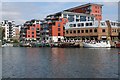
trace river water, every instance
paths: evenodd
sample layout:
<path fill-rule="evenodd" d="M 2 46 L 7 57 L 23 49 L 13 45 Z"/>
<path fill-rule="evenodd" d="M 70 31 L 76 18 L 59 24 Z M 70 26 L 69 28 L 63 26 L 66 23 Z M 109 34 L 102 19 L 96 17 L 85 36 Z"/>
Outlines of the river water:
<path fill-rule="evenodd" d="M 5 78 L 118 78 L 118 49 L 112 48 L 33 48 L 15 47 L 4 47 L 6 48 L 2 48 L 2 77 Z"/>

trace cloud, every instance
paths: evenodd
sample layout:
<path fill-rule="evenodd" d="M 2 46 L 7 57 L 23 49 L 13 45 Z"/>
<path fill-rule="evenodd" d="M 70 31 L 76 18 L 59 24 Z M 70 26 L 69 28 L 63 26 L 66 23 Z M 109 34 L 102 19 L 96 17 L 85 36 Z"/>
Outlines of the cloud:
<path fill-rule="evenodd" d="M 81 5 L 82 4 L 86 3 L 84 2 L 85 3 L 81 2 L 3 2 L 2 5 L 2 13 L 3 13 L 2 17 L 3 21 L 4 19 L 13 20 L 18 24 L 20 24 L 26 21 L 27 20 L 36 19 L 40 19 L 40 20 L 45 18 L 47 15 L 56 13 L 66 9 Z M 112 15 L 117 15 L 117 11 L 116 11 L 117 9 L 116 4 L 118 3 L 107 2 L 103 2 L 105 3 L 99 3 L 104 5 L 103 8 L 103 17 L 107 18 L 111 17 L 115 19 L 114 20 L 117 18 Z"/>
<path fill-rule="evenodd" d="M 118 2 L 120 0 L 97 0 L 99 1 L 95 0 L 19 0 L 21 1 L 15 0 L 1 0 L 4 2 Z"/>

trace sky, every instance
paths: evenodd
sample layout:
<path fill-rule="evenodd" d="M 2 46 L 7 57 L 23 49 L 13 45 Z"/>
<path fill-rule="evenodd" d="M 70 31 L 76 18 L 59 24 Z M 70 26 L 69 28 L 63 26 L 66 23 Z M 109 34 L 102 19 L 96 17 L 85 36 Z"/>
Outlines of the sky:
<path fill-rule="evenodd" d="M 72 2 L 68 1 L 64 2 L 53 2 L 55 1 L 51 2 L 37 2 L 33 1 L 35 2 L 30 1 L 24 2 L 25 1 L 18 2 L 15 0 L 11 0 L 11 3 L 9 0 L 6 0 L 2 1 L 2 20 L 12 20 L 16 22 L 16 24 L 22 24 L 27 20 L 36 19 L 43 20 L 47 15 L 59 12 L 64 10 L 67 9 L 78 6 L 88 3 L 88 2 Z M 103 4 L 102 12 L 103 18 L 103 20 L 110 19 L 110 20 L 114 20 L 114 21 L 118 20 L 118 2 L 104 2 L 100 1 L 102 2 L 89 2 L 91 3 Z M 63 0 L 59 0 L 61 1 Z"/>

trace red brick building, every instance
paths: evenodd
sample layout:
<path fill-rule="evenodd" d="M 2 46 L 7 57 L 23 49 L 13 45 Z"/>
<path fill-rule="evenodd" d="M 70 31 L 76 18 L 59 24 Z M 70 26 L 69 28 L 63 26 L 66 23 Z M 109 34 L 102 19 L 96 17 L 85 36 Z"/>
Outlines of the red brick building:
<path fill-rule="evenodd" d="M 67 22 L 69 21 L 67 19 L 54 17 L 55 18 L 46 18 L 46 21 L 41 24 L 41 28 L 42 40 L 46 41 L 47 42 L 51 41 L 55 42 L 62 41 L 64 38 L 63 39 L 64 35 L 65 32 L 63 31 L 65 31 L 64 24 Z"/>
<path fill-rule="evenodd" d="M 98 21 L 102 20 L 102 6 L 104 6 L 99 4 L 87 3 L 89 4 L 85 4 L 80 6 L 75 7 L 65 10 L 65 11 L 79 13 L 83 13 L 93 15 L 95 16 L 96 20 L 100 20 Z"/>
<path fill-rule="evenodd" d="M 26 21 L 24 25 L 21 27 L 20 38 L 21 41 L 40 41 L 40 28 L 41 30 L 40 25 L 40 20 L 36 20 L 34 19 L 30 21 Z"/>

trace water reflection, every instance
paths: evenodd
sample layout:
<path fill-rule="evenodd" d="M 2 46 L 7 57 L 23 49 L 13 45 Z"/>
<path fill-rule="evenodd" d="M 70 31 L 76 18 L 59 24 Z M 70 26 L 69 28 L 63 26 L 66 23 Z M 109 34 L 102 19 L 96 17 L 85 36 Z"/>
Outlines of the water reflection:
<path fill-rule="evenodd" d="M 117 55 L 118 49 L 110 49 L 102 48 L 98 49 L 84 48 L 23 48 L 5 47 L 7 48 L 3 48 L 3 57 L 2 62 L 3 60 L 3 66 L 2 70 L 3 74 L 2 76 L 6 78 L 10 77 L 15 78 L 55 78 L 117 78 L 118 76 L 118 53 Z"/>

